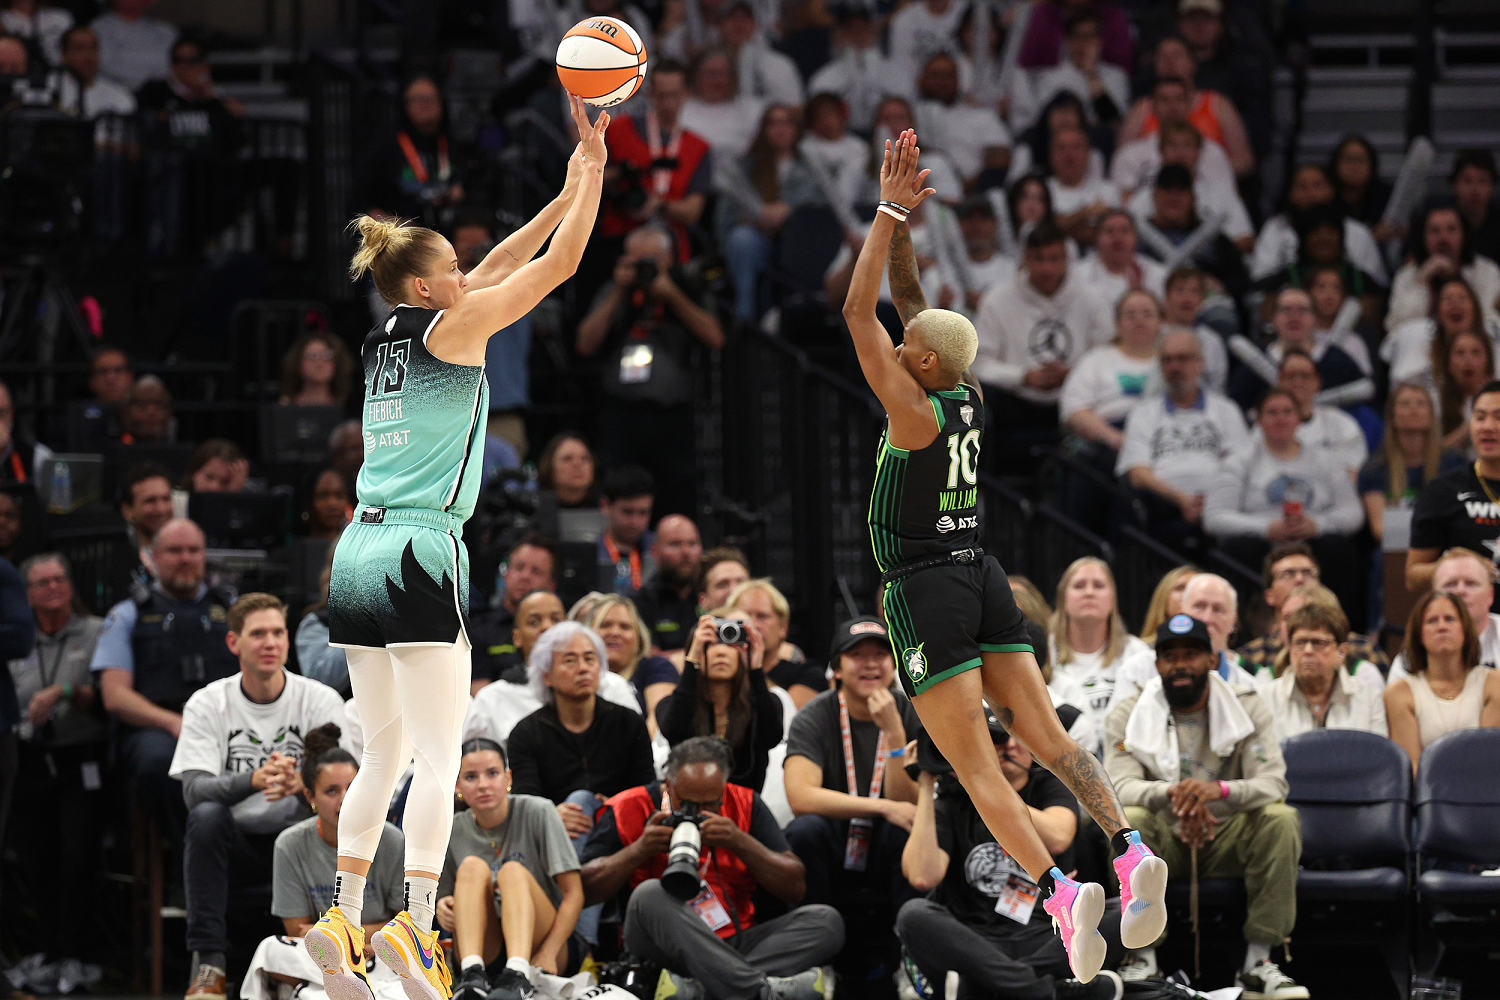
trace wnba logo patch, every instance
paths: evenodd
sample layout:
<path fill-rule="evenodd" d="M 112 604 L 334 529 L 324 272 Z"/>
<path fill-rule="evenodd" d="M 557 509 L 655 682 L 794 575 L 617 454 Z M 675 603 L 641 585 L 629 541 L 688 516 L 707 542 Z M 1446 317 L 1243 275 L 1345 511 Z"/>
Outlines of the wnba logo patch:
<path fill-rule="evenodd" d="M 902 655 L 904 667 L 910 678 L 914 681 L 920 681 L 927 674 L 927 662 L 922 647 L 924 643 L 915 648 L 907 648 Z"/>

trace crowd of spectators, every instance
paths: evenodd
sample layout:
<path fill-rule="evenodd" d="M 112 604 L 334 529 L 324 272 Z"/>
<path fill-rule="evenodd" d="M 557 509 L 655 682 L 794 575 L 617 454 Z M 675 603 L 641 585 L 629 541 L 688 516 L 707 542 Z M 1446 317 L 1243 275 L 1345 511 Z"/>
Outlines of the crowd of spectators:
<path fill-rule="evenodd" d="M 796 643 L 830 608 L 790 606 L 796 588 L 706 532 L 693 417 L 702 358 L 736 339 L 771 334 L 816 350 L 832 330 L 873 198 L 880 144 L 915 126 L 936 194 L 909 221 L 927 299 L 972 317 L 980 338 L 974 372 L 992 409 L 987 470 L 1021 480 L 1042 447 L 1066 472 L 1050 489 L 1063 512 L 1102 535 L 1136 522 L 1185 557 L 1159 584 L 1144 621 L 1126 623 L 1110 564 L 1086 557 L 1065 568 L 1053 597 L 1018 588 L 1056 708 L 1079 743 L 1101 757 L 1152 848 L 1248 883 L 1247 976 L 1292 934 L 1291 883 L 1299 841 L 1278 742 L 1316 728 L 1387 734 L 1417 766 L 1423 747 L 1453 729 L 1500 725 L 1500 606 L 1495 591 L 1500 508 L 1500 222 L 1493 152 L 1468 149 L 1411 204 L 1393 204 L 1372 144 L 1351 134 L 1326 162 L 1296 163 L 1282 192 L 1265 190 L 1271 133 L 1271 32 L 1246 3 L 911 0 L 903 5 L 713 2 L 636 6 L 593 0 L 581 7 L 512 6 L 507 27 L 541 50 L 582 12 L 626 17 L 649 40 L 651 74 L 611 127 L 607 201 L 571 298 L 537 311 L 578 381 L 572 430 L 535 420 L 529 376 L 534 320 L 522 319 L 491 339 L 485 495 L 506 497 L 519 523 L 484 515 L 471 527 L 473 680 L 453 836 L 438 909 L 466 999 L 522 997 L 525 977 L 574 975 L 590 954 L 656 963 L 682 996 L 810 996 L 828 964 L 856 995 L 884 995 L 903 959 L 939 989 L 948 971 L 1018 996 L 1072 995 L 1061 948 L 1015 894 L 1019 872 L 951 778 L 902 766 L 922 727 L 900 690 L 879 615 L 844 621 L 826 655 Z M 71 405 L 17 420 L 33 386 L 8 372 L 0 388 L 0 724 L 0 823 L 8 857 L 57 874 L 47 890 L 22 882 L 35 920 L 6 944 L 61 960 L 101 961 L 65 919 L 139 816 L 166 842 L 169 896 L 186 906 L 189 998 L 219 998 L 240 947 L 224 907 L 236 887 L 272 885 L 270 910 L 295 937 L 329 904 L 339 802 L 359 763 L 362 738 L 343 653 L 326 645 L 331 547 L 354 512 L 360 460 L 358 328 L 329 329 L 312 313 L 286 348 L 259 433 L 201 438 L 145 348 L 100 341 Z M 78 118 L 133 117 L 186 150 L 220 157 L 240 143 L 244 108 L 214 89 L 205 43 L 148 14 L 149 0 L 60 5 L 8 0 L 0 12 L 0 67 L 19 106 Z M 392 131 L 370 138 L 348 206 L 434 225 L 471 261 L 495 241 L 496 132 L 459 122 L 445 76 L 431 65 L 400 80 Z M 1006 774 L 1065 869 L 1101 853 L 1071 796 L 995 718 L 990 728 Z M 672 814 L 697 808 L 713 875 L 686 910 L 663 879 Z M 367 886 L 367 930 L 399 908 L 400 799 Z M 296 950 L 270 939 L 255 950 L 242 995 L 269 999 L 273 983 L 316 982 Z M 505 107 L 564 122 L 555 79 L 508 73 Z M 1250 568 L 1264 579 L 1253 610 L 1229 580 L 1186 563 Z M 1113 941 L 1109 964 L 1131 979 L 1157 972 L 1153 950 L 1125 954 Z M 101 541 L 74 565 L 66 542 L 81 524 Z M 1387 592 L 1409 594 L 1410 618 L 1384 622 Z M 1407 552 L 1403 577 L 1387 578 L 1381 547 Z M 57 827 L 15 819 L 45 800 Z"/>

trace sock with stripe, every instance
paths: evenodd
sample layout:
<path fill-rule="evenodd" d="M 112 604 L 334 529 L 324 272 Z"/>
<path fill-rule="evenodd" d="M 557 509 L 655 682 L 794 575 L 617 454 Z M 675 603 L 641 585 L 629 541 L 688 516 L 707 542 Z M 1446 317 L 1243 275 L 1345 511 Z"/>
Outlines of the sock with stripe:
<path fill-rule="evenodd" d="M 336 875 L 333 905 L 337 907 L 349 922 L 357 926 L 361 924 L 362 912 L 366 882 L 366 877 L 339 870 Z"/>
<path fill-rule="evenodd" d="M 406 909 L 418 929 L 425 933 L 430 933 L 433 925 L 437 879 L 408 875 L 405 881 Z"/>

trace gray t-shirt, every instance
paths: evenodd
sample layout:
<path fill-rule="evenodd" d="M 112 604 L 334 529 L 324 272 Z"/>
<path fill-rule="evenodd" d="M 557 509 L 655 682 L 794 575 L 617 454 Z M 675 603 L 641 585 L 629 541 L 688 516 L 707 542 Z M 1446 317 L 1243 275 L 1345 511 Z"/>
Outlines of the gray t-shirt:
<path fill-rule="evenodd" d="M 457 868 L 466 857 L 475 856 L 485 859 L 493 874 L 507 861 L 517 861 L 527 868 L 554 907 L 560 906 L 563 892 L 554 879 L 561 873 L 580 870 L 579 862 L 555 806 L 544 797 L 522 794 L 510 794 L 508 818 L 493 830 L 481 827 L 472 811 L 467 810 L 454 815 L 448 851 L 438 888 L 438 899 L 452 894 Z"/>
<path fill-rule="evenodd" d="M 337 869 L 337 849 L 323 840 L 318 831 L 318 818 L 314 816 L 290 826 L 278 835 L 274 847 L 272 914 L 279 917 L 316 919 L 333 904 L 335 874 Z M 404 900 L 404 838 L 400 830 L 387 821 L 383 827 L 375 859 L 367 876 L 362 918 L 365 923 L 384 922 L 402 910 Z"/>
<path fill-rule="evenodd" d="M 877 743 L 880 737 L 879 726 L 872 720 L 850 719 L 851 741 L 854 753 L 856 788 L 847 788 L 847 775 L 839 716 L 838 693 L 836 689 L 823 692 L 809 701 L 792 719 L 786 745 L 786 757 L 803 756 L 821 768 L 823 788 L 863 796 L 868 793 L 874 767 Z M 896 692 L 895 697 L 908 741 L 917 737 L 922 725 L 913 706 L 902 694 Z M 840 820 L 838 824 L 842 830 L 848 821 Z M 905 761 L 893 761 L 886 766 L 891 767 Z"/>
<path fill-rule="evenodd" d="M 1196 712 L 1173 712 L 1173 718 L 1177 731 L 1178 747 L 1182 778 L 1213 782 L 1218 779 L 1219 766 L 1217 757 L 1210 748 L 1207 711 L 1201 710 Z"/>

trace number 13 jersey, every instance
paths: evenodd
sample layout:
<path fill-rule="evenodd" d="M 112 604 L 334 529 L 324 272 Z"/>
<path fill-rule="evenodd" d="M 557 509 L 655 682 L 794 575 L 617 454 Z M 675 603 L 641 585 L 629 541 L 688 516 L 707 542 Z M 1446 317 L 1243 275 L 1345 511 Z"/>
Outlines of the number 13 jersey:
<path fill-rule="evenodd" d="M 473 513 L 482 477 L 484 439 L 489 395 L 483 366 L 459 365 L 440 360 L 427 350 L 426 341 L 443 312 L 403 305 L 398 305 L 365 339 L 362 350 L 365 385 L 363 420 L 364 462 L 357 479 L 358 502 L 371 507 L 416 508 L 447 512 L 463 522 Z"/>
<path fill-rule="evenodd" d="M 868 515 L 869 530 L 876 563 L 883 573 L 913 559 L 978 546 L 980 537 L 977 485 L 979 456 L 983 437 L 984 407 L 976 392 L 962 383 L 954 389 L 927 393 L 940 431 L 930 446 L 913 451 L 897 448 L 889 442 L 889 425 L 881 435 Z"/>

